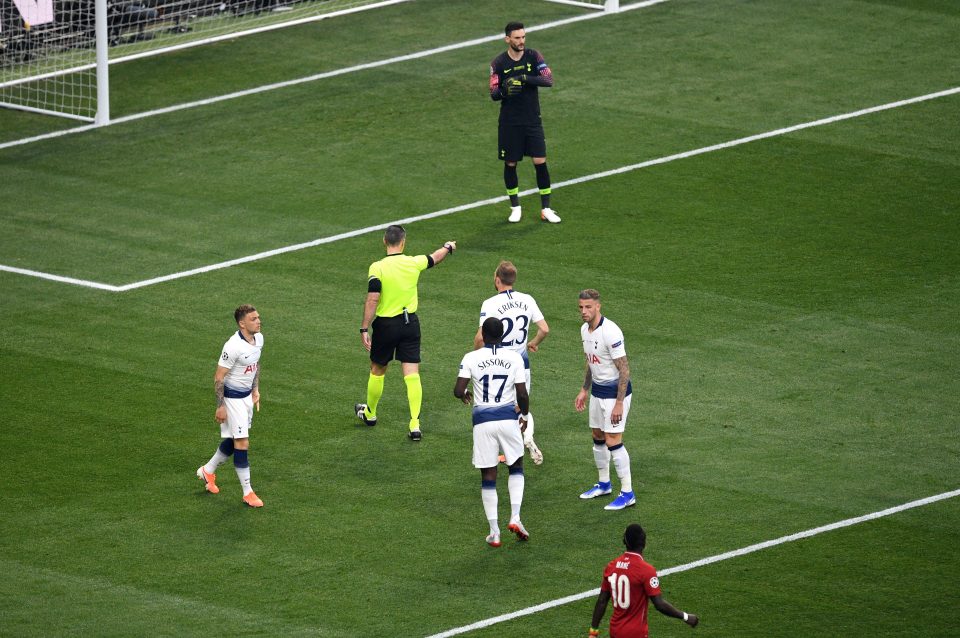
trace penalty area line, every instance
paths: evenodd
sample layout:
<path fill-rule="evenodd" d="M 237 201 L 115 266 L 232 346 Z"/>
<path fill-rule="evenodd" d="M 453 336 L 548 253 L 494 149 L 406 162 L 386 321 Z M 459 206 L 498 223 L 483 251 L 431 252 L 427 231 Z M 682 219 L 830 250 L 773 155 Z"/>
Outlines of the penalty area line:
<path fill-rule="evenodd" d="M 278 248 L 222 262 L 122 285 L 112 285 L 7 266 L 0 264 L 0 270 L 60 282 L 115 292 L 122 292 L 209 272 L 363 235 L 382 230 L 393 224 L 407 224 L 441 217 L 507 201 L 508 197 L 503 195 L 432 212 L 391 221 L 305 242 Z M 884 111 L 953 95 L 960 93 L 960 86 L 949 89 L 866 108 L 728 141 L 567 180 L 556 183 L 552 186 L 554 190 L 696 156 L 739 146 L 749 143 L 785 135 L 806 129 L 827 125 Z M 535 187 L 521 192 L 521 196 L 533 195 L 538 192 Z"/>
<path fill-rule="evenodd" d="M 812 537 L 821 534 L 900 513 L 904 511 L 960 496 L 960 489 L 958 489 L 906 503 L 868 514 L 847 519 L 763 542 L 659 571 L 657 575 L 662 576 L 687 571 L 715 563 L 738 557 L 787 543 Z M 426 638 L 447 638 L 490 626 L 584 599 L 594 597 L 600 593 L 600 588 L 591 590 L 549 601 L 530 607 L 431 635 Z"/>

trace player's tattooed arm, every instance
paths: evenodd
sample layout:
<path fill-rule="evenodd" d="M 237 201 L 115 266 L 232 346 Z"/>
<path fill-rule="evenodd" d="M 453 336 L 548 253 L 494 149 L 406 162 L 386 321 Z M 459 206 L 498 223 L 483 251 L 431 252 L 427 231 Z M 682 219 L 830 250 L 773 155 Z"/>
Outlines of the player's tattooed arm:
<path fill-rule="evenodd" d="M 614 358 L 613 362 L 619 373 L 619 377 L 618 384 L 616 401 L 622 401 L 625 399 L 628 385 L 630 381 L 630 370 L 628 361 L 626 356 L 618 358 Z"/>
<path fill-rule="evenodd" d="M 214 379 L 215 394 L 218 408 L 224 405 L 224 382 L 228 369 L 218 365 Z"/>
<path fill-rule="evenodd" d="M 260 366 L 258 365 L 256 374 L 253 381 L 252 388 L 257 390 L 259 389 L 260 371 Z"/>
<path fill-rule="evenodd" d="M 592 385 L 592 376 L 590 367 L 587 364 L 585 372 L 585 377 L 584 382 L 582 387 L 584 391 L 589 391 Z"/>

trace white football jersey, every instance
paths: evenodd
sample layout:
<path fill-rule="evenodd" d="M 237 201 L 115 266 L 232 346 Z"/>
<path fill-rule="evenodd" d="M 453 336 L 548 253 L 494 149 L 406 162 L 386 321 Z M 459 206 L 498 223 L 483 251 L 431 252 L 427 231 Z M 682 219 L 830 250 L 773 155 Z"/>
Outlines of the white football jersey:
<path fill-rule="evenodd" d="M 255 334 L 253 344 L 246 341 L 238 329 L 224 345 L 218 365 L 229 370 L 224 379 L 224 384 L 226 388 L 242 392 L 251 391 L 258 369 L 258 365 L 263 345 L 263 336 L 259 333 Z"/>
<path fill-rule="evenodd" d="M 543 315 L 533 297 L 528 294 L 511 290 L 505 290 L 484 301 L 481 307 L 479 326 L 488 318 L 493 317 L 500 319 L 504 329 L 501 345 L 521 354 L 526 362 L 527 343 L 531 325 L 544 319 Z"/>
<path fill-rule="evenodd" d="M 509 349 L 497 346 L 484 346 L 483 348 L 469 352 L 462 358 L 458 378 L 472 379 L 472 391 L 474 404 L 473 415 L 473 425 L 489 421 L 516 419 L 516 384 L 524 384 L 526 380 L 526 372 L 523 359 L 515 352 Z"/>
<path fill-rule="evenodd" d="M 584 323 L 581 328 L 581 334 L 585 356 L 590 369 L 592 380 L 591 394 L 599 398 L 615 398 L 619 379 L 619 372 L 612 360 L 626 356 L 623 333 L 619 327 L 612 321 L 602 315 L 599 324 L 592 333 L 589 329 L 589 324 Z M 633 390 L 628 383 L 627 395 Z"/>

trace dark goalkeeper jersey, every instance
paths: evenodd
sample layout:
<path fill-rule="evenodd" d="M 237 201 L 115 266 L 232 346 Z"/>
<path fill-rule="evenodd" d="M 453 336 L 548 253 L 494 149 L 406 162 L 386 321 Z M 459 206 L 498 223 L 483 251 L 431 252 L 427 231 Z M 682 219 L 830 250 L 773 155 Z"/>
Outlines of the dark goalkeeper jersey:
<path fill-rule="evenodd" d="M 541 54 L 534 49 L 525 49 L 520 60 L 515 62 L 506 52 L 500 54 L 491 62 L 489 87 L 492 99 L 501 102 L 499 121 L 500 125 L 541 125 L 538 85 L 526 82 L 520 95 L 507 96 L 503 81 L 512 76 L 523 75 L 542 78 L 541 82 L 546 86 L 552 85 L 552 73 Z"/>

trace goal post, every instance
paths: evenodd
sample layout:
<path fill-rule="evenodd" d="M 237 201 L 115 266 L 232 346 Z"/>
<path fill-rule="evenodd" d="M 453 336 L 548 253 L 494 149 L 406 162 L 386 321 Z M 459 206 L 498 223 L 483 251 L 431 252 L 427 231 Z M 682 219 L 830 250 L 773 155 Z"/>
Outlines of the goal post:
<path fill-rule="evenodd" d="M 109 66 L 114 64 L 315 21 L 407 2 L 412 0 L 0 0 L 0 106 L 32 112 L 59 116 L 100 125 L 110 123 L 110 97 Z"/>

